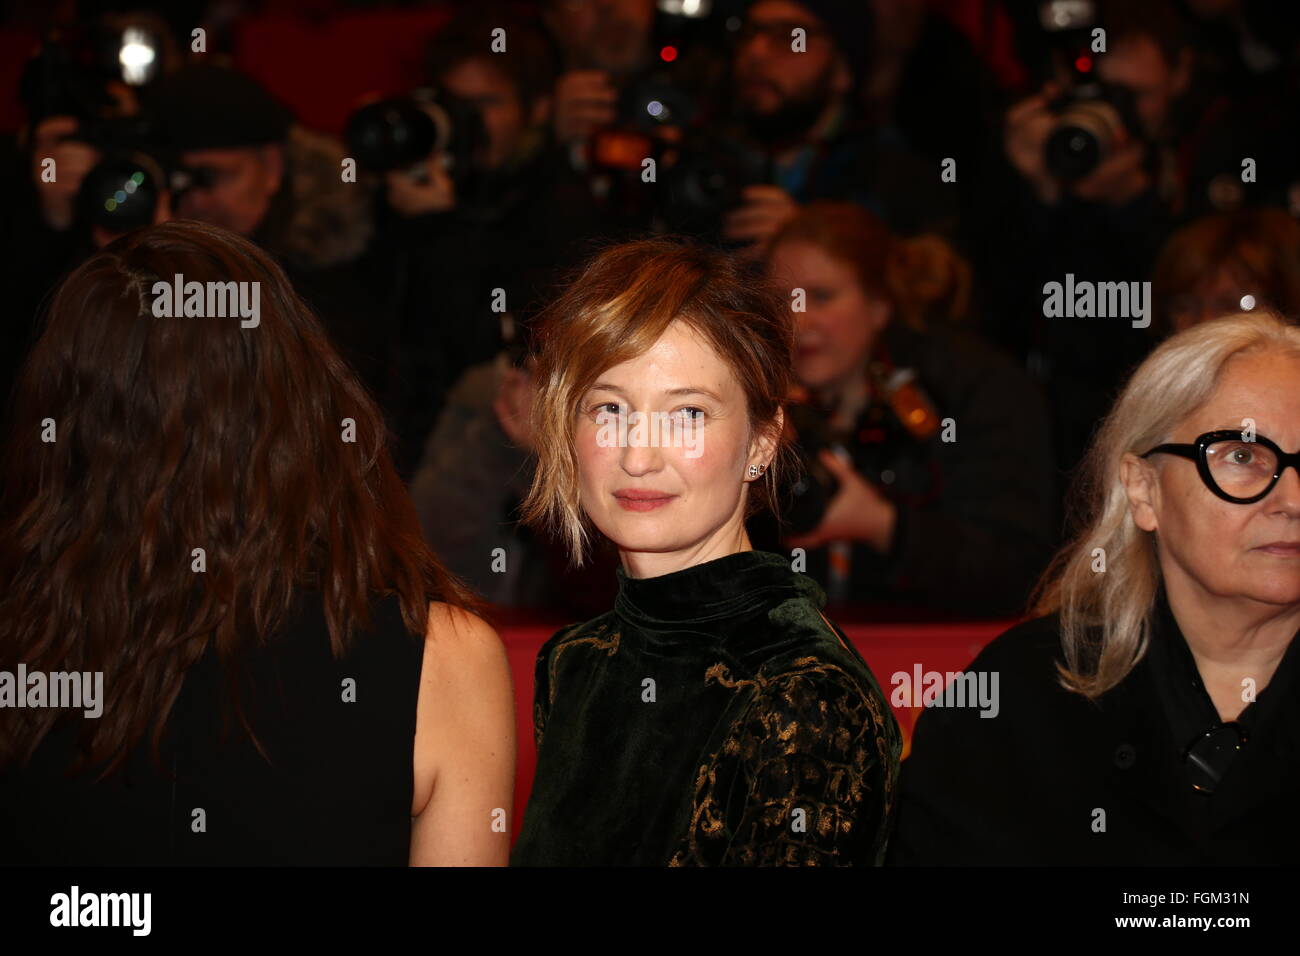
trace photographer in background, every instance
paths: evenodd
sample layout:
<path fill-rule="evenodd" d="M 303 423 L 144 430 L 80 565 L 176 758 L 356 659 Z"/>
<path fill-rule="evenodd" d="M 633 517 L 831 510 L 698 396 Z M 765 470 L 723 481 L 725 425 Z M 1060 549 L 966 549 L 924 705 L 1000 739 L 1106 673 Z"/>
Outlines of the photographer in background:
<path fill-rule="evenodd" d="M 92 21 L 52 30 L 23 70 L 19 90 L 29 125 L 23 138 L 28 143 L 41 219 L 50 230 L 64 233 L 74 227 L 76 200 L 82 180 L 103 157 L 104 149 L 123 145 L 123 140 L 140 135 L 130 122 L 140 115 L 140 100 L 160 77 L 180 66 L 182 55 L 164 20 L 152 13 L 136 12 L 106 14 Z M 42 160 L 53 158 L 58 173 L 54 178 L 43 176 Z"/>
<path fill-rule="evenodd" d="M 563 71 L 555 81 L 553 124 L 556 142 L 567 150 L 575 163 L 582 164 L 580 149 L 598 128 L 616 123 L 619 87 L 654 64 L 653 31 L 656 9 L 655 0 L 547 0 L 542 9 L 546 24 L 562 54 Z"/>
<path fill-rule="evenodd" d="M 735 132 L 762 161 L 767 181 L 744 188 L 742 205 L 726 213 L 722 234 L 729 240 L 751 243 L 750 250 L 758 253 L 801 204 L 817 199 L 852 199 L 880 216 L 891 228 L 903 233 L 952 231 L 956 204 L 941 187 L 938 170 L 906 150 L 893 132 L 866 124 L 856 93 L 866 69 L 872 22 L 870 4 L 815 0 L 757 0 L 748 7 L 733 56 L 732 71 L 739 125 Z M 795 29 L 802 30 L 802 47 L 796 46 Z"/>
<path fill-rule="evenodd" d="M 730 189 L 734 176 L 705 162 L 708 171 L 698 170 L 695 160 L 683 164 L 684 182 L 674 173 L 683 150 L 697 158 L 700 133 L 711 128 L 725 81 L 727 61 L 717 50 L 725 47 L 730 14 L 741 9 L 742 0 L 706 0 L 694 5 L 657 0 L 549 0 L 542 5 L 543 20 L 560 56 L 561 71 L 554 86 L 553 140 L 562 165 L 584 186 L 599 212 L 599 235 L 615 242 L 648 232 L 695 232 L 702 205 L 712 207 L 711 189 Z M 656 176 L 646 179 L 646 160 L 656 163 Z"/>
<path fill-rule="evenodd" d="M 739 0 L 700 5 L 693 16 L 642 0 L 614 0 L 584 4 L 556 2 L 546 5 L 548 24 L 564 54 L 566 69 L 556 86 L 556 134 L 571 167 L 587 174 L 601 207 L 605 235 L 648 230 L 692 235 L 725 243 L 748 257 L 760 255 L 765 243 L 802 203 L 820 198 L 852 199 L 881 214 L 896 230 L 951 232 L 955 226 L 956 200 L 940 183 L 938 170 L 905 149 L 896 133 L 866 123 L 857 91 L 867 66 L 872 24 L 870 4 L 814 0 Z M 644 177 L 647 158 L 655 160 L 655 177 Z M 718 49 L 730 49 L 730 58 L 718 57 Z"/>
<path fill-rule="evenodd" d="M 1049 82 L 1040 93 L 1021 102 L 1006 114 L 1006 156 L 1044 204 L 1054 206 L 1065 201 L 1067 195 L 1120 208 L 1152 188 L 1174 216 L 1196 215 L 1242 203 L 1241 196 L 1220 196 L 1210 182 L 1226 172 L 1240 185 L 1241 158 L 1251 155 L 1259 162 L 1275 148 L 1254 126 L 1239 122 L 1233 111 L 1239 106 L 1222 93 L 1200 69 L 1187 25 L 1174 8 L 1161 0 L 1143 5 L 1100 3 L 1098 25 L 1106 30 L 1107 52 L 1091 55 L 1079 48 L 1070 81 Z M 1073 107 L 1085 97 L 1070 102 L 1070 90 L 1095 79 L 1104 98 L 1119 107 L 1115 143 L 1087 173 L 1067 178 L 1052 160 L 1049 140 L 1064 107 Z M 1260 172 L 1264 177 L 1279 172 L 1277 166 Z M 1099 128 L 1114 120 L 1096 116 Z"/>
<path fill-rule="evenodd" d="M 815 202 L 803 208 L 775 237 L 766 265 L 781 289 L 801 294 L 804 307 L 797 315 L 795 373 L 807 396 L 786 411 L 809 470 L 782 506 L 782 544 L 773 546 L 773 527 L 750 529 L 757 546 L 789 554 L 793 548 L 807 548 L 807 572 L 822 585 L 830 601 L 924 607 L 930 612 L 998 616 L 1017 615 L 1054 546 L 1056 487 L 1050 464 L 1046 415 L 1038 389 L 1009 359 L 952 323 L 963 318 L 970 290 L 970 269 L 940 237 L 894 238 L 876 216 L 852 203 Z"/>
<path fill-rule="evenodd" d="M 0 330 L 0 402 L 7 396 L 14 373 L 33 341 L 40 303 L 59 278 L 120 232 L 169 218 L 168 189 L 160 164 L 161 150 L 140 110 L 140 98 L 159 77 L 177 66 L 181 56 L 165 22 L 154 14 L 135 11 L 109 14 L 52 28 L 22 71 L 18 92 L 27 120 L 4 160 L 14 191 L 3 210 L 3 227 L 8 240 L 1 274 L 7 291 L 8 314 Z M 129 201 L 104 205 L 123 186 L 130 190 Z"/>
<path fill-rule="evenodd" d="M 412 177 L 407 169 L 386 169 L 384 223 L 372 260 L 393 263 L 396 275 L 391 287 L 401 321 L 393 402 L 399 471 L 411 475 L 448 392 L 468 369 L 493 359 L 512 338 L 516 327 L 553 288 L 559 271 L 578 262 L 587 240 L 600 234 L 599 212 L 582 179 L 573 175 L 550 145 L 551 91 L 555 70 L 552 50 L 538 24 L 489 11 L 461 13 L 440 30 L 429 47 L 429 72 L 438 105 L 451 131 L 419 165 L 429 177 Z M 505 29 L 506 51 L 492 52 L 492 30 Z M 439 151 L 456 153 L 451 163 Z"/>
<path fill-rule="evenodd" d="M 989 323 L 985 331 L 1000 344 L 1019 354 L 1047 385 L 1057 443 L 1057 467 L 1067 471 L 1079 460 L 1093 426 L 1105 412 L 1124 373 L 1144 356 L 1149 338 L 1124 318 L 1044 318 L 1042 289 L 1050 281 L 1133 282 L 1147 278 L 1160 245 L 1179 219 L 1220 202 L 1241 204 L 1248 189 L 1264 188 L 1264 178 L 1280 174 L 1280 165 L 1260 159 L 1260 185 L 1242 184 L 1242 157 L 1261 156 L 1270 145 L 1253 132 L 1233 128 L 1232 105 L 1200 81 L 1184 20 L 1166 0 L 1138 4 L 1039 4 L 1044 23 L 1052 23 L 1058 73 L 1039 92 L 1012 106 L 1005 115 L 1003 163 L 989 163 L 989 186 L 980 192 L 986 206 L 974 222 L 980 239 L 973 245 Z M 1105 52 L 1092 52 L 1094 29 L 1105 30 Z"/>
<path fill-rule="evenodd" d="M 382 395 L 386 386 L 390 316 L 376 306 L 358 262 L 373 233 L 367 193 L 339 177 L 344 151 L 335 140 L 296 125 L 292 113 L 249 76 L 229 67 L 197 62 L 184 65 L 160 82 L 145 101 L 145 107 L 156 120 L 161 138 L 176 155 L 187 187 L 176 196 L 174 216 L 216 224 L 250 239 L 277 258 L 300 293 L 317 310 L 335 343 L 374 395 Z"/>

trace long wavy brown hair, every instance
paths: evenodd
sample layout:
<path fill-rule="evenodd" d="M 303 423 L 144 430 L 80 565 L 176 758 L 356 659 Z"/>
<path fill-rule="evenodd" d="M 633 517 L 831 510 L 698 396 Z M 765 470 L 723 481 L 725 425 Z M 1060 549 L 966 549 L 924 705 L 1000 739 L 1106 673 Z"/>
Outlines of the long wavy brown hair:
<path fill-rule="evenodd" d="M 430 600 L 479 610 L 471 591 L 439 565 L 421 537 L 416 512 L 391 462 L 383 415 L 274 260 L 252 243 L 214 225 L 182 220 L 138 230 L 116 240 L 72 272 L 58 287 L 11 398 L 0 508 L 0 667 L 24 662 L 30 670 L 104 672 L 103 716 L 85 721 L 77 766 L 105 763 L 102 776 L 112 773 L 148 733 L 156 760 L 166 721 L 189 669 L 212 643 L 234 689 L 237 666 L 286 621 L 300 592 L 322 601 L 333 654 L 343 656 L 355 632 L 367 629 L 374 599 L 396 594 L 409 632 L 424 636 Z M 260 324 L 245 329 L 239 317 L 154 317 L 152 286 L 180 273 L 186 282 L 248 282 L 260 285 Z M 61 716 L 59 709 L 10 709 L 9 732 L 0 735 L 0 764 L 28 759 Z M 198 548 L 205 552 L 206 571 L 194 571 Z M 241 722 L 262 749 L 236 700 Z"/>

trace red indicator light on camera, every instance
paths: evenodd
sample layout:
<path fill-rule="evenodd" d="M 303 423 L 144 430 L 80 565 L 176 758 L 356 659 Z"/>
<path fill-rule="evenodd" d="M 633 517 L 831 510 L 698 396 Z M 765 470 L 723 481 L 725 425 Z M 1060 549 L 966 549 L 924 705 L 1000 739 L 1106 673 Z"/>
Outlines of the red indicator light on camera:
<path fill-rule="evenodd" d="M 1085 55 L 1080 55 L 1074 62 L 1075 69 L 1081 73 L 1087 73 L 1091 72 L 1093 64 L 1092 58 Z"/>
<path fill-rule="evenodd" d="M 661 59 L 665 62 L 672 62 L 678 57 L 678 51 L 674 46 L 668 45 L 662 48 L 660 52 Z"/>

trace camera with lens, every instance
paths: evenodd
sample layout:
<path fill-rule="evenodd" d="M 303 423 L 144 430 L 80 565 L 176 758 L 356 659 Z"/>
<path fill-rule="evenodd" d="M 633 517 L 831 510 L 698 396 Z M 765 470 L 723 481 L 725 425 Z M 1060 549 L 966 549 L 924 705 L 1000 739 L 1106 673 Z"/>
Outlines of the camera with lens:
<path fill-rule="evenodd" d="M 673 139 L 695 119 L 695 105 L 693 99 L 673 81 L 672 74 L 666 70 L 657 70 L 629 84 L 619 95 L 614 124 L 594 132 L 588 144 L 589 157 L 593 166 L 601 172 L 640 171 L 646 157 L 660 158 L 665 141 Z"/>
<path fill-rule="evenodd" d="M 592 138 L 591 153 L 594 168 L 606 174 L 623 174 L 631 180 L 637 199 L 658 198 L 654 210 L 670 230 L 688 232 L 706 231 L 716 225 L 723 213 L 741 204 L 743 186 L 764 181 L 761 159 L 733 140 L 695 127 L 680 128 L 671 138 L 661 138 L 633 129 L 611 129 L 599 132 Z M 658 99 L 644 100 L 643 106 L 661 115 L 690 116 L 688 111 L 663 106 L 667 97 L 661 89 Z M 646 158 L 653 158 L 657 169 L 657 190 L 647 190 L 641 187 L 639 176 Z"/>
<path fill-rule="evenodd" d="M 1044 163 L 1048 173 L 1062 182 L 1075 182 L 1088 176 L 1111 156 L 1123 141 L 1143 138 L 1142 126 L 1136 110 L 1133 92 L 1126 87 L 1097 80 L 1091 45 L 1092 32 L 1098 25 L 1097 5 L 1091 0 L 1048 0 L 1039 5 L 1039 21 L 1056 55 L 1068 65 L 1070 79 L 1067 90 L 1047 105 L 1056 118 L 1044 145 Z"/>
<path fill-rule="evenodd" d="M 116 117 L 80 122 L 75 130 L 63 139 L 87 143 L 100 151 L 100 159 L 82 180 L 76 198 L 76 222 L 83 227 L 98 227 L 113 236 L 154 223 L 159 202 L 166 193 L 173 202 L 190 188 L 210 188 L 213 183 L 212 170 L 201 167 L 190 168 L 181 164 L 175 150 L 160 136 L 156 124 L 147 111 L 130 117 Z"/>
<path fill-rule="evenodd" d="M 926 449 L 941 431 L 942 423 L 938 407 L 911 367 L 896 367 L 887 355 L 877 355 L 867 364 L 873 400 L 854 425 L 855 468 L 872 484 L 891 484 L 907 475 L 893 493 L 919 501 L 927 500 L 929 492 L 916 492 L 916 488 L 926 483 L 920 476 L 928 471 Z M 829 424 L 828 409 L 816 407 L 806 389 L 797 385 L 786 406 L 786 418 L 793 437 L 793 445 L 803 469 L 788 490 L 788 500 L 782 510 L 797 535 L 818 527 L 839 488 L 839 481 L 819 460 L 821 450 L 844 451 L 847 438 L 834 432 Z"/>
<path fill-rule="evenodd" d="M 1086 177 L 1113 154 L 1121 143 L 1141 136 L 1141 127 L 1136 113 L 1132 91 L 1126 87 L 1091 80 L 1072 87 L 1049 104 L 1049 109 L 1058 116 L 1044 146 L 1044 158 L 1047 171 L 1061 181 L 1072 182 Z"/>
<path fill-rule="evenodd" d="M 76 128 L 62 139 L 86 143 L 101 153 L 101 160 L 83 177 L 75 203 L 76 222 L 83 227 L 97 226 L 115 235 L 153 222 L 161 192 L 173 188 L 171 165 L 152 120 L 145 114 L 124 112 L 124 104 L 112 91 L 113 83 L 143 89 L 157 78 L 162 60 L 162 38 L 148 24 L 112 22 L 102 18 L 50 33 L 24 67 L 18 89 L 33 130 L 46 118 L 65 115 L 76 120 Z"/>
<path fill-rule="evenodd" d="M 86 226 L 98 227 L 115 236 L 153 223 L 163 192 L 181 192 L 184 173 L 175 169 L 166 152 L 154 139 L 148 121 L 138 120 L 131 123 L 129 127 L 111 132 L 102 129 L 78 130 L 74 137 L 99 148 L 102 158 L 85 176 L 78 191 L 76 202 L 76 221 Z"/>
<path fill-rule="evenodd" d="M 481 116 L 473 106 L 444 90 L 425 87 L 403 96 L 384 99 L 362 106 L 353 112 L 346 123 L 345 138 L 349 151 L 362 169 L 377 173 L 403 171 L 416 182 L 427 183 L 430 179 L 424 162 L 431 159 L 441 164 L 453 182 L 458 198 L 472 194 L 488 139 Z"/>
<path fill-rule="evenodd" d="M 71 117 L 77 125 L 62 138 L 87 144 L 101 154 L 98 163 L 82 178 L 74 204 L 75 223 L 78 228 L 102 230 L 113 236 L 153 223 L 164 194 L 175 198 L 189 189 L 212 187 L 215 178 L 211 169 L 183 167 L 175 148 L 167 142 L 154 118 L 138 102 L 146 97 L 126 95 L 129 90 L 146 90 L 160 74 L 166 49 L 163 34 L 147 21 L 133 21 L 129 15 L 109 15 L 51 32 L 23 70 L 19 91 L 33 130 L 46 118 Z"/>
<path fill-rule="evenodd" d="M 747 149 L 737 141 L 705 133 L 699 133 L 684 142 L 674 162 L 669 166 L 665 180 L 666 199 L 663 209 L 664 218 L 669 227 L 685 231 L 705 230 L 716 225 L 724 213 L 742 204 L 742 189 L 747 185 L 766 182 L 764 164 L 761 156 Z"/>
<path fill-rule="evenodd" d="M 698 78 L 689 72 L 687 53 L 696 48 L 715 50 L 722 34 L 738 23 L 739 6 L 729 0 L 660 0 L 657 6 L 653 43 L 660 63 L 625 86 L 617 101 L 615 122 L 608 128 L 596 131 L 587 146 L 593 172 L 607 181 L 602 189 L 610 203 L 633 213 L 654 213 L 669 230 L 689 232 L 706 231 L 716 225 L 723 212 L 740 204 L 743 186 L 763 181 L 761 163 L 738 145 L 708 130 L 699 109 Z M 640 178 L 646 158 L 655 160 L 657 188 L 645 189 Z"/>

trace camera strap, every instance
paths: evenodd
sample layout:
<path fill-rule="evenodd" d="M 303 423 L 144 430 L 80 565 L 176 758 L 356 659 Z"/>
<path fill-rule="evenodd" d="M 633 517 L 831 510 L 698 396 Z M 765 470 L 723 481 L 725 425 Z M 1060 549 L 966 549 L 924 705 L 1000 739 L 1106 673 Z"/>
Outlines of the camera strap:
<path fill-rule="evenodd" d="M 929 441 L 940 429 L 940 418 L 933 402 L 920 384 L 914 368 L 896 366 L 887 343 L 881 340 L 868 366 L 873 401 L 879 401 L 889 406 L 898 420 L 910 435 L 919 442 Z"/>

